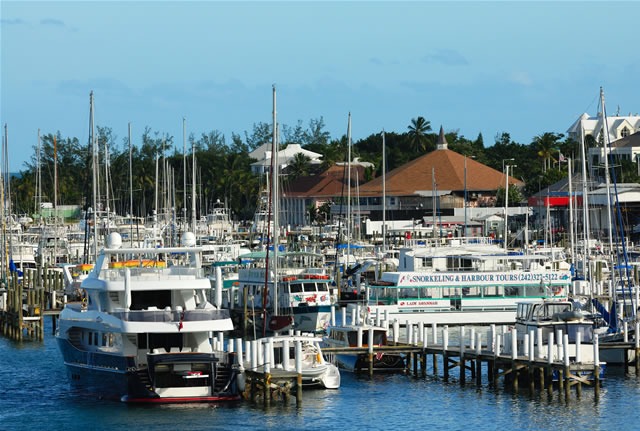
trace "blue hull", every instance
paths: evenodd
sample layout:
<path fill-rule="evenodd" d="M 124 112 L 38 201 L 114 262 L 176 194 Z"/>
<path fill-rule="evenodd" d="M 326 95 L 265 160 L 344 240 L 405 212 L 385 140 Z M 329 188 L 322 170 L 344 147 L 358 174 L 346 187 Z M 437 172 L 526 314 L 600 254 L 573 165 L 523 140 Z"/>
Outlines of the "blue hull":
<path fill-rule="evenodd" d="M 211 396 L 197 397 L 183 397 L 165 398 L 161 397 L 153 390 L 147 369 L 138 369 L 133 356 L 128 357 L 104 353 L 83 351 L 77 348 L 67 340 L 58 337 L 57 342 L 67 368 L 67 373 L 72 384 L 76 389 L 84 393 L 101 398 L 117 401 L 152 403 L 236 401 L 240 399 L 239 389 L 236 383 L 237 372 L 232 369 L 229 364 L 222 364 L 219 366 L 227 368 L 230 373 L 224 389 L 217 389 Z"/>

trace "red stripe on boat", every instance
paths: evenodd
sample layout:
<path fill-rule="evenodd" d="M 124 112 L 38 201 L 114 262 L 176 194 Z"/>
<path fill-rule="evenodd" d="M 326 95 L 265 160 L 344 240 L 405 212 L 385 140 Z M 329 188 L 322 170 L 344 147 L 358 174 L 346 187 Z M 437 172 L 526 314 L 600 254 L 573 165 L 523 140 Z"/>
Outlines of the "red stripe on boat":
<path fill-rule="evenodd" d="M 195 402 L 218 401 L 232 401 L 239 400 L 242 398 L 239 396 L 235 396 L 231 397 L 195 397 L 173 398 L 124 398 L 123 401 L 126 402 L 154 403 L 173 402 Z"/>

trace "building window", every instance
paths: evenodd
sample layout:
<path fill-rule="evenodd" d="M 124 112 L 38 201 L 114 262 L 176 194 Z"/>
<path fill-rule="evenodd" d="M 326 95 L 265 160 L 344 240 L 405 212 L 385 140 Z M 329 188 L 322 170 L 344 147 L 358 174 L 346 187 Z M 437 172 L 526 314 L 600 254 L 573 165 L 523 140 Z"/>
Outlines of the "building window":
<path fill-rule="evenodd" d="M 626 126 L 622 129 L 621 133 L 621 137 L 623 138 L 629 136 L 630 132 L 628 128 Z"/>

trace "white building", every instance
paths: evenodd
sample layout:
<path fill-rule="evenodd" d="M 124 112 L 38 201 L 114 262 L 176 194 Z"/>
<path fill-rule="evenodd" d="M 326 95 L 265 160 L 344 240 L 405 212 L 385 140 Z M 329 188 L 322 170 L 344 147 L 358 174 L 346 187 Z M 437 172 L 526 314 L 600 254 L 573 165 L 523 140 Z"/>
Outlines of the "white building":
<path fill-rule="evenodd" d="M 301 153 L 308 157 L 312 165 L 318 165 L 322 163 L 322 155 L 314 152 L 303 149 L 300 144 L 289 144 L 286 148 L 278 152 L 278 161 L 281 171 L 285 169 L 297 154 Z M 252 164 L 252 172 L 259 174 L 268 173 L 271 165 L 272 149 L 272 143 L 265 143 L 250 153 L 249 154 L 250 157 L 259 161 Z"/>
<path fill-rule="evenodd" d="M 611 152 L 614 158 L 640 162 L 640 115 L 616 116 L 607 116 L 606 127 L 601 114 L 591 117 L 584 113 L 572 125 L 567 131 L 569 137 L 579 142 L 583 131 L 585 136 L 592 135 L 599 146 L 588 148 L 587 158 L 591 175 L 598 177 L 603 173 L 600 167 L 604 165 L 604 156 L 610 152 L 604 147 L 605 137 L 604 133 L 608 131 L 608 140 L 611 144 Z"/>
<path fill-rule="evenodd" d="M 603 134 L 604 126 L 603 116 L 599 114 L 593 118 L 586 113 L 583 113 L 572 125 L 567 131 L 569 137 L 579 142 L 581 135 L 581 130 L 584 131 L 585 136 L 590 135 L 594 137 L 597 142 L 602 142 L 604 138 Z M 608 133 L 610 142 L 614 142 L 619 139 L 632 135 L 640 130 L 640 115 L 632 115 L 631 113 L 627 116 L 607 116 Z"/>

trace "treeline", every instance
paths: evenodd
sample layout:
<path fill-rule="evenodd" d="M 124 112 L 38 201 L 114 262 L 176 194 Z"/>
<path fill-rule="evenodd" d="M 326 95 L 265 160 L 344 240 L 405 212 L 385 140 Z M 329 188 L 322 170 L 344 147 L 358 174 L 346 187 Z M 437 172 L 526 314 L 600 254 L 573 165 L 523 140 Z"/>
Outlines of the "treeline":
<path fill-rule="evenodd" d="M 238 219 L 250 219 L 254 213 L 260 189 L 263 185 L 260 177 L 252 173 L 249 152 L 271 139 L 271 124 L 259 122 L 254 124 L 252 130 L 241 135 L 233 133 L 230 140 L 217 130 L 199 135 L 190 134 L 187 144 L 187 208 L 191 208 L 191 147 L 195 147 L 197 172 L 198 210 L 199 215 L 218 200 L 227 204 Z M 534 137 L 529 144 L 515 143 L 507 132 L 497 135 L 492 146 L 485 147 L 482 134 L 470 140 L 455 130 L 445 133 L 450 149 L 501 171 L 504 162 L 515 165 L 512 176 L 525 182 L 524 194 L 528 196 L 567 176 L 566 163 L 560 163 L 560 154 L 575 160 L 579 158 L 579 144 L 561 134 L 548 132 Z M 175 200 L 178 216 L 183 205 L 183 189 L 184 177 L 182 143 L 172 136 L 145 128 L 140 144 L 132 147 L 134 215 L 145 216 L 152 214 L 156 184 L 156 156 L 159 160 L 160 185 L 163 181 L 164 166 L 171 167 L 176 191 Z M 55 136 L 57 151 L 58 205 L 77 204 L 85 208 L 91 204 L 92 179 L 91 148 L 74 137 L 62 137 L 59 132 Z M 323 165 L 313 168 L 303 156 L 293 160 L 284 181 L 291 181 L 300 176 L 317 173 L 347 158 L 347 137 L 332 138 L 326 130 L 323 118 L 310 120 L 306 126 L 300 120 L 295 126 L 281 125 L 280 138 L 282 148 L 294 143 L 322 155 Z M 97 127 L 96 134 L 99 149 L 101 196 L 105 195 L 105 171 L 109 171 L 110 207 L 120 214 L 129 214 L 129 144 L 126 137 L 119 140 L 109 127 Z M 386 132 L 387 170 L 391 170 L 436 148 L 438 135 L 422 116 L 412 120 L 405 132 Z M 36 198 L 37 153 L 35 145 L 33 155 L 20 174 L 12 179 L 12 198 L 17 212 L 34 214 Z M 382 173 L 382 134 L 377 132 L 352 144 L 352 157 L 373 163 L 376 168 L 365 173 L 369 179 Z M 43 202 L 52 202 L 54 194 L 54 134 L 42 135 L 40 155 Z M 619 160 L 617 181 L 637 182 L 639 178 L 633 161 Z M 593 139 L 588 139 L 588 146 L 596 145 Z"/>

